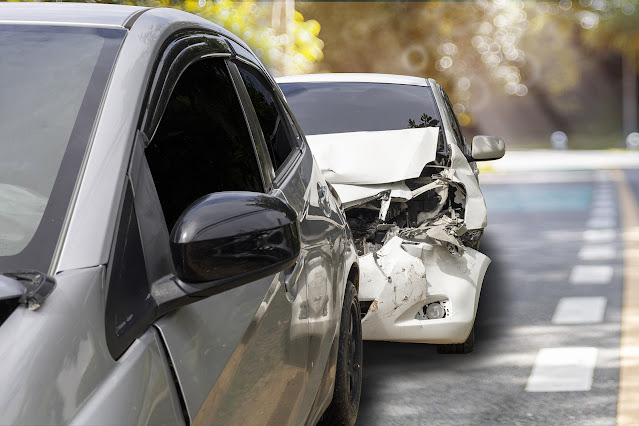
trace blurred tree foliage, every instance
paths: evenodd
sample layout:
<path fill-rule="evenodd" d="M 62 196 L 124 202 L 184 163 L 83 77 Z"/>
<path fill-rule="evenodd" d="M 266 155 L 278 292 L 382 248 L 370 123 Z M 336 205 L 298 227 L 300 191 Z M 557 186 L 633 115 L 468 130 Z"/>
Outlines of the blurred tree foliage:
<path fill-rule="evenodd" d="M 487 91 L 502 90 L 511 95 L 524 96 L 531 91 L 542 97 L 552 94 L 559 94 L 575 87 L 579 81 L 579 68 L 574 66 L 578 59 L 576 52 L 565 47 L 575 43 L 575 24 L 558 4 L 504 0 L 487 2 L 424 2 L 342 3 L 297 2 L 298 9 L 322 23 L 322 38 L 325 42 L 324 59 L 320 65 L 324 71 L 341 72 L 372 72 L 393 73 L 435 78 L 449 93 L 462 126 L 473 125 L 473 117 L 468 111 L 471 93 L 481 97 Z"/>
<path fill-rule="evenodd" d="M 639 0 L 582 0 L 578 2 L 572 2 L 568 0 L 562 0 L 559 5 L 567 10 L 574 8 L 574 15 L 581 28 L 582 40 L 588 45 L 597 49 L 611 49 L 624 54 L 632 54 L 636 57 L 639 52 Z"/>
<path fill-rule="evenodd" d="M 282 14 L 282 8 L 273 8 L 273 4 L 265 4 L 251 0 L 238 1 L 226 0 L 116 0 L 115 2 L 124 4 L 159 7 L 171 7 L 193 13 L 224 27 L 245 41 L 274 75 L 307 73 L 312 71 L 314 63 L 322 59 L 323 42 L 318 37 L 320 26 L 316 20 L 305 20 L 301 13 L 294 11 L 294 18 L 287 22 L 277 15 L 274 20 L 273 12 Z M 291 29 L 285 26 L 291 24 Z"/>

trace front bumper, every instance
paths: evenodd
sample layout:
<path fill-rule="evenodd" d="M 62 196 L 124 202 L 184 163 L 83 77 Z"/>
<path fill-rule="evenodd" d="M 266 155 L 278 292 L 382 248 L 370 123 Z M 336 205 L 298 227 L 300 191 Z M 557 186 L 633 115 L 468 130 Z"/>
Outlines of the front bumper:
<path fill-rule="evenodd" d="M 451 254 L 445 246 L 438 243 L 413 242 L 394 237 L 375 253 L 371 253 L 360 258 L 360 301 L 373 301 L 362 320 L 363 339 L 368 340 L 447 344 L 465 342 L 473 326 L 484 276 L 490 261 L 488 257 L 466 246 L 462 255 Z M 424 306 L 432 303 L 441 303 L 446 309 L 445 318 L 429 319 L 423 315 Z"/>

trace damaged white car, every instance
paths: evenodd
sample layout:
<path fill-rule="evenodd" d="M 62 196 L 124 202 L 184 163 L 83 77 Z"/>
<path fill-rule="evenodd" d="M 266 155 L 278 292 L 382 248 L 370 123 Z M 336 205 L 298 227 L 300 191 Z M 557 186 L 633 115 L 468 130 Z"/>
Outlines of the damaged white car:
<path fill-rule="evenodd" d="M 360 298 L 364 339 L 438 344 L 439 353 L 464 353 L 472 351 L 474 342 L 473 327 L 483 280 L 490 259 L 477 250 L 487 221 L 486 205 L 478 183 L 476 161 L 502 158 L 505 150 L 504 141 L 499 137 L 475 136 L 470 147 L 466 143 L 448 97 L 433 79 L 379 74 L 317 74 L 280 78 L 278 82 L 306 136 L 323 174 L 341 200 L 360 258 Z"/>

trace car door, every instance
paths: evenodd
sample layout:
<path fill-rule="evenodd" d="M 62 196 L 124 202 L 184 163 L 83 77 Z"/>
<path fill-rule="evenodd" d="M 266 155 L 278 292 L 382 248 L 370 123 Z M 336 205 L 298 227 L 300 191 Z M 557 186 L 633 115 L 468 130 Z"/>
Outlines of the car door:
<path fill-rule="evenodd" d="M 308 299 L 303 311 L 309 322 L 309 331 L 308 386 L 302 402 L 302 412 L 308 412 L 317 396 L 326 368 L 330 351 L 340 318 L 344 287 L 337 279 L 344 274 L 342 258 L 344 247 L 344 230 L 339 224 L 340 219 L 337 207 L 331 200 L 328 187 L 314 161 L 311 153 L 304 141 L 274 82 L 255 64 L 248 60 L 235 59 L 237 74 L 246 89 L 247 96 L 257 116 L 258 136 L 265 142 L 273 170 L 274 177 L 271 192 L 289 203 L 298 213 L 301 228 L 303 264 L 298 285 L 307 292 Z M 304 423 L 306 417 L 299 417 L 295 423 Z"/>
<path fill-rule="evenodd" d="M 145 145 L 144 152 L 134 157 L 131 174 L 137 178 L 136 208 L 139 212 L 145 258 L 149 279 L 159 280 L 173 273 L 167 237 L 181 213 L 195 200 L 206 194 L 222 191 L 241 191 L 264 192 L 271 180 L 262 172 L 266 166 L 255 144 L 229 70 L 228 58 L 232 55 L 224 40 L 210 35 L 189 34 L 176 36 L 164 54 L 156 73 L 149 97 L 151 104 L 143 120 L 143 133 L 152 137 L 139 143 L 138 148 Z M 289 270 L 258 280 L 179 309 L 159 319 L 155 324 L 162 337 L 177 380 L 188 420 L 196 424 L 289 423 L 298 416 L 300 396 L 306 384 L 308 341 L 308 323 L 298 311 L 306 301 L 306 293 L 300 290 L 293 296 L 285 284 L 294 281 L 296 270 Z M 294 332 L 301 337 L 291 343 Z"/>

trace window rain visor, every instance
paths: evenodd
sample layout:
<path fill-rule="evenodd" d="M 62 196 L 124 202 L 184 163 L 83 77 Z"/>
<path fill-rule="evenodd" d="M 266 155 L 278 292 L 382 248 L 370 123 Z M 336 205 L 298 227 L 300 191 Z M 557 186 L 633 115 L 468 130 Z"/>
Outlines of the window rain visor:
<path fill-rule="evenodd" d="M 0 272 L 22 269 L 37 269 L 45 272 L 49 270 L 69 205 L 109 76 L 126 31 L 117 29 L 34 25 L 0 25 Z"/>

